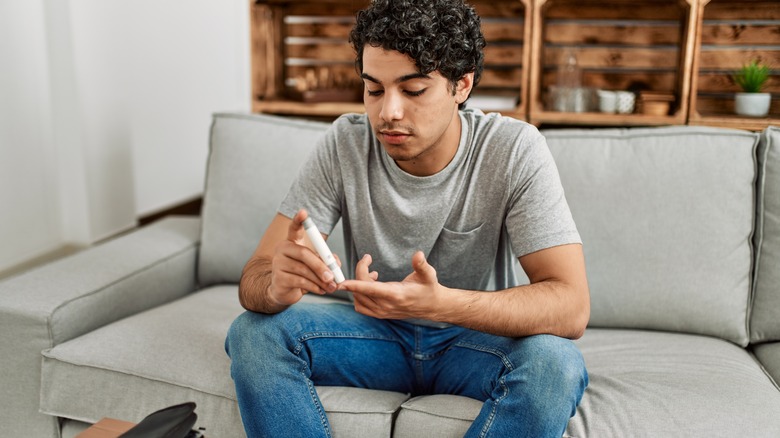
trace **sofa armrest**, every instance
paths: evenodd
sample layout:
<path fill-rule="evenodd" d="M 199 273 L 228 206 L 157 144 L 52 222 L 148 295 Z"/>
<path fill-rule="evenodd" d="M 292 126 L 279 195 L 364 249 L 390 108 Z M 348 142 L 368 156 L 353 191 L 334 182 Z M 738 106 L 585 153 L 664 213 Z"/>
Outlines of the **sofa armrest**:
<path fill-rule="evenodd" d="M 177 299 L 195 290 L 200 227 L 200 218 L 171 217 L 112 240 L 0 282 L 0 367 L 3 371 L 0 375 L 0 424 L 4 425 L 3 434 L 10 436 L 59 436 L 56 420 L 38 413 L 41 360 L 41 351 L 120 319 Z"/>

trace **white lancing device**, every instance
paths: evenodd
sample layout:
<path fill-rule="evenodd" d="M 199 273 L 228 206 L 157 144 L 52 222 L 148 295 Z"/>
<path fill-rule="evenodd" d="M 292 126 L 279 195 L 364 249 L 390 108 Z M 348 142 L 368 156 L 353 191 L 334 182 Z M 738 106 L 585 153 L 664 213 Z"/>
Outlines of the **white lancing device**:
<path fill-rule="evenodd" d="M 345 281 L 344 275 L 341 269 L 338 265 L 335 258 L 327 245 L 320 232 L 310 217 L 308 217 L 304 220 L 303 224 L 305 231 L 315 248 L 320 257 L 332 272 L 334 276 L 334 280 L 337 285 Z"/>

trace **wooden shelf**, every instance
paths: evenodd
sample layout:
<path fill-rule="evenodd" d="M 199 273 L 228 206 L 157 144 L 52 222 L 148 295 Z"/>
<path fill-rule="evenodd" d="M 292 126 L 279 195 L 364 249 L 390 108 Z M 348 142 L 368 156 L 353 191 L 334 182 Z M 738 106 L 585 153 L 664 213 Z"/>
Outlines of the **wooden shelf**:
<path fill-rule="evenodd" d="M 697 32 L 692 71 L 692 89 L 689 124 L 729 127 L 752 130 L 761 130 L 770 125 L 780 125 L 780 78 L 777 73 L 780 66 L 780 1 L 760 0 L 699 0 L 697 15 Z M 761 119 L 736 116 L 733 112 L 735 93 L 740 91 L 731 78 L 738 68 L 755 59 L 763 60 L 775 69 L 765 90 L 774 94 L 769 117 Z"/>
<path fill-rule="evenodd" d="M 640 114 L 609 114 L 594 112 L 575 113 L 544 111 L 533 114 L 532 123 L 539 125 L 543 124 L 566 125 L 607 126 L 658 126 L 678 124 L 678 117 L 674 116 L 656 116 Z"/>
<path fill-rule="evenodd" d="M 304 116 L 334 116 L 347 112 L 363 112 L 362 104 L 358 102 L 308 104 L 289 99 L 296 89 L 317 87 L 323 84 L 362 89 L 362 83 L 355 71 L 354 54 L 348 42 L 348 35 L 354 23 L 355 12 L 368 6 L 369 0 L 329 0 L 325 6 L 320 0 L 254 0 L 250 2 L 251 11 L 253 111 Z M 526 119 L 528 96 L 527 88 L 530 59 L 530 27 L 524 24 L 530 20 L 531 0 L 471 0 L 472 4 L 480 15 L 483 33 L 488 44 L 484 51 L 485 61 L 481 80 L 474 92 L 517 95 L 517 105 L 511 113 L 515 118 Z"/>
<path fill-rule="evenodd" d="M 720 116 L 702 116 L 698 115 L 690 124 L 695 125 L 721 127 L 757 131 L 762 131 L 771 125 L 780 126 L 780 119 L 776 116 L 764 118 L 752 118 L 726 115 Z"/>
<path fill-rule="evenodd" d="M 321 103 L 306 103 L 287 100 L 255 100 L 253 103 L 253 111 L 255 112 L 285 115 L 328 117 L 336 117 L 345 113 L 364 113 L 365 109 L 362 103 L 327 102 Z"/>
<path fill-rule="evenodd" d="M 686 120 L 689 89 L 689 70 L 695 26 L 695 0 L 535 0 L 533 10 L 532 60 L 536 60 L 530 75 L 530 96 L 529 119 L 534 124 L 546 123 L 603 126 L 684 124 Z M 577 65 L 581 72 L 581 87 L 614 91 L 648 91 L 671 94 L 675 97 L 670 116 L 655 116 L 636 113 L 629 114 L 553 112 L 554 101 L 551 90 L 559 84 L 558 72 L 564 53 L 572 53 L 577 59 Z M 585 110 L 596 111 L 598 102 L 594 101 Z"/>
<path fill-rule="evenodd" d="M 516 97 L 516 106 L 511 110 L 498 112 L 536 124 L 591 126 L 648 126 L 694 124 L 760 130 L 769 125 L 780 125 L 780 6 L 779 0 L 471 0 L 481 19 L 483 32 L 487 42 L 482 80 L 474 92 Z M 354 58 L 348 39 L 356 11 L 369 5 L 369 0 L 251 0 L 252 70 L 253 111 L 307 117 L 334 117 L 347 112 L 365 112 L 361 102 L 335 102 L 305 103 L 291 97 L 297 90 L 326 88 L 359 90 L 363 86 L 355 71 Z M 673 97 L 669 116 L 598 113 L 593 105 L 584 113 L 553 111 L 548 96 L 551 87 L 557 84 L 557 67 L 564 51 L 575 53 L 582 73 L 581 85 L 592 89 L 644 91 Z M 767 90 L 774 94 L 769 117 L 761 119 L 732 116 L 734 86 L 730 79 L 731 74 L 744 63 L 757 57 L 775 68 Z"/>

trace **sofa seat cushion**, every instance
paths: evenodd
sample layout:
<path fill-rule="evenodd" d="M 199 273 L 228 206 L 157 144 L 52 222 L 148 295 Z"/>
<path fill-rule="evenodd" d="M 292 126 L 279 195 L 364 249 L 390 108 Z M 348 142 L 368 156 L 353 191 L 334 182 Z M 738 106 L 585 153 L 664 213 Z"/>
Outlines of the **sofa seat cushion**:
<path fill-rule="evenodd" d="M 193 294 L 172 303 L 129 317 L 44 352 L 41 410 L 47 414 L 93 423 L 105 416 L 136 421 L 155 410 L 191 399 L 198 404 L 199 426 L 206 427 L 209 435 L 228 438 L 244 436 L 229 370 L 229 360 L 224 351 L 224 338 L 233 319 L 242 311 L 236 300 L 237 286 L 217 286 Z M 589 329 L 578 342 L 588 367 L 591 382 L 575 417 L 571 420 L 567 433 L 573 436 L 780 436 L 780 394 L 754 358 L 744 350 L 728 342 L 704 336 L 633 330 Z M 441 395 L 409 398 L 406 394 L 336 387 L 317 388 L 335 431 L 341 436 L 383 436 L 410 437 L 462 436 L 478 413 L 482 403 L 463 397 Z"/>
<path fill-rule="evenodd" d="M 232 321 L 243 311 L 237 301 L 237 285 L 208 288 L 171 303 L 122 320 L 45 351 L 43 364 L 41 410 L 46 414 L 92 423 L 104 417 L 138 421 L 155 410 L 186 401 L 197 402 L 198 426 L 206 427 L 208 436 L 228 438 L 244 436 L 229 368 L 231 363 L 224 349 L 225 336 Z M 390 436 L 393 416 L 408 396 L 404 394 L 351 388 L 323 387 L 317 389 L 333 427 L 345 436 L 364 436 L 366 430 L 378 432 L 376 436 Z M 308 300 L 316 301 L 322 297 L 312 296 Z"/>
<path fill-rule="evenodd" d="M 780 393 L 752 355 L 734 344 L 711 337 L 650 331 L 603 329 L 587 329 L 585 336 L 576 342 L 583 353 L 591 380 L 576 414 L 569 423 L 566 435 L 576 437 L 730 436 L 780 437 Z M 463 436 L 482 406 L 478 401 L 461 397 L 439 395 L 413 398 L 404 403 L 396 421 L 394 437 L 454 437 Z"/>
<path fill-rule="evenodd" d="M 633 330 L 589 329 L 577 343 L 583 353 L 588 370 L 590 382 L 575 416 L 570 422 L 567 433 L 576 437 L 657 436 L 723 436 L 780 437 L 780 393 L 751 354 L 731 343 L 715 338 L 693 335 Z"/>

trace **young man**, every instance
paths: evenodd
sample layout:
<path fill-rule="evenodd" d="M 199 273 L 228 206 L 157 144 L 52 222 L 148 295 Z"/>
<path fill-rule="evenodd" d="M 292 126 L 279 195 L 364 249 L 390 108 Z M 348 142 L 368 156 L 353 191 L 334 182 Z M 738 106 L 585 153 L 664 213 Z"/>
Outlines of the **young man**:
<path fill-rule="evenodd" d="M 241 303 L 248 310 L 233 323 L 226 342 L 243 422 L 249 436 L 330 436 L 331 431 L 314 386 L 350 386 L 419 394 L 457 394 L 485 401 L 467 436 L 560 437 L 582 396 L 588 380 L 581 354 L 569 339 L 581 337 L 589 317 L 589 294 L 580 240 L 567 205 L 553 160 L 542 136 L 531 125 L 509 118 L 461 109 L 481 75 L 484 41 L 475 12 L 461 0 L 377 0 L 358 15 L 351 37 L 364 87 L 365 115 L 344 115 L 336 121 L 308 160 L 244 270 L 239 291 Z M 302 223 L 308 215 L 328 234 L 341 217 L 348 251 L 345 267 L 354 278 L 337 285 L 329 269 L 306 241 Z M 353 293 L 354 304 L 315 305 L 298 302 L 305 293 L 330 294 L 339 288 Z M 518 258 L 532 284 L 516 286 L 512 266 Z"/>

